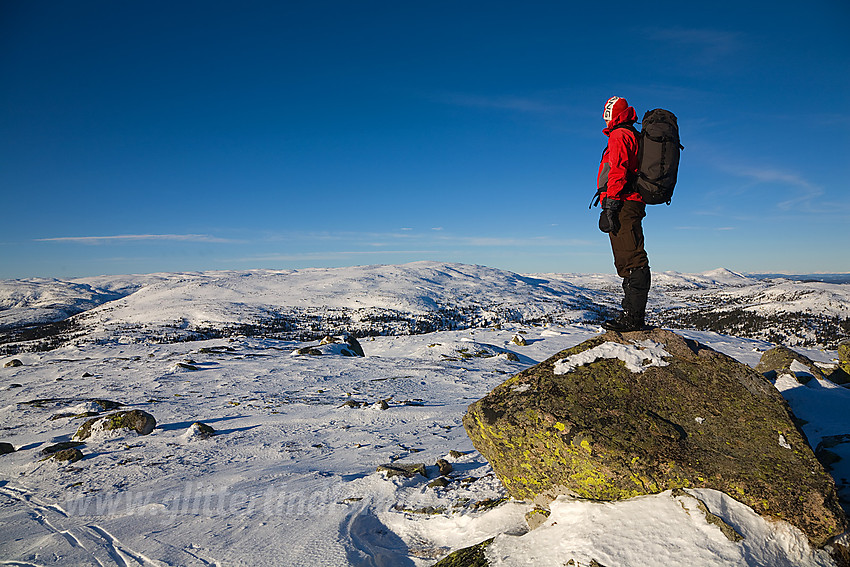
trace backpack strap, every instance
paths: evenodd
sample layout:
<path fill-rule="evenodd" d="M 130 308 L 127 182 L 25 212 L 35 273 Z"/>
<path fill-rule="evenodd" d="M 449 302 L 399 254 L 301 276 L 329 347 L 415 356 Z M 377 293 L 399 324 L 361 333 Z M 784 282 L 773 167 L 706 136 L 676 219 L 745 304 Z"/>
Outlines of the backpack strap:
<path fill-rule="evenodd" d="M 592 207 L 596 206 L 600 203 L 602 191 L 603 191 L 602 188 L 599 188 L 593 197 L 590 204 L 588 208 L 591 209 Z"/>
<path fill-rule="evenodd" d="M 612 129 L 611 127 L 611 132 L 618 129 L 627 129 L 631 131 L 635 135 L 638 140 L 640 139 L 641 133 L 635 128 L 634 123 L 625 123 L 614 126 Z"/>

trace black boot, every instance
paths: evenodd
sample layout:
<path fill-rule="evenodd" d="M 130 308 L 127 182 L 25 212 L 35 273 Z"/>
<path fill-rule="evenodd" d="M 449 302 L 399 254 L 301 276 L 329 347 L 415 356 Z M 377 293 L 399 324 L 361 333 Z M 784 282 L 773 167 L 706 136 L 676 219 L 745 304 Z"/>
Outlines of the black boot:
<path fill-rule="evenodd" d="M 633 269 L 627 279 L 629 291 L 627 296 L 629 304 L 627 309 L 632 315 L 636 327 L 644 328 L 646 307 L 651 281 L 650 266 L 644 266 L 642 267 Z M 624 296 L 624 304 L 627 299 Z"/>
<path fill-rule="evenodd" d="M 633 314 L 627 311 L 624 311 L 615 318 L 602 322 L 602 327 L 607 330 L 619 332 L 626 332 L 640 330 L 644 327 L 638 322 Z"/>
<path fill-rule="evenodd" d="M 649 266 L 632 269 L 628 277 L 623 279 L 624 298 L 622 302 L 623 312 L 616 318 L 602 323 L 603 328 L 619 332 L 637 331 L 645 328 L 645 311 L 651 279 Z"/>

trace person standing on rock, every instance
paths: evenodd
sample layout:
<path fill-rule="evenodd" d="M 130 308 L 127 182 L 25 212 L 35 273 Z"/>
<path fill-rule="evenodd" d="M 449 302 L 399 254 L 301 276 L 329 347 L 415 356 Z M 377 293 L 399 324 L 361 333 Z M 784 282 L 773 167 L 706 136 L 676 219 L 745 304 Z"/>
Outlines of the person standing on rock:
<path fill-rule="evenodd" d="M 644 237 L 642 227 L 646 204 L 634 186 L 638 173 L 638 133 L 634 126 L 637 116 L 635 109 L 623 98 L 614 96 L 606 102 L 603 114 L 606 126 L 603 132 L 608 138 L 607 147 L 603 153 L 598 173 L 596 202 L 600 203 L 602 207 L 599 223 L 599 229 L 609 235 L 616 269 L 619 276 L 623 278 L 624 297 L 622 303 L 623 310 L 620 315 L 602 323 L 604 328 L 620 332 L 644 329 L 646 304 L 650 285 L 650 268 L 647 254 L 644 248 Z"/>

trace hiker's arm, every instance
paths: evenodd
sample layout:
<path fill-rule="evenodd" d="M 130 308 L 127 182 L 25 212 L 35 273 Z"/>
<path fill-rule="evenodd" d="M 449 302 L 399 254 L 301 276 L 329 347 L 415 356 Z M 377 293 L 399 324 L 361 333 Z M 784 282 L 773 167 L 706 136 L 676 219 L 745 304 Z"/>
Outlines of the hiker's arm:
<path fill-rule="evenodd" d="M 624 138 L 623 129 L 612 133 L 609 139 L 607 160 L 610 167 L 607 178 L 607 188 L 606 195 L 610 198 L 623 200 L 626 196 L 622 193 L 628 181 L 629 153 Z"/>

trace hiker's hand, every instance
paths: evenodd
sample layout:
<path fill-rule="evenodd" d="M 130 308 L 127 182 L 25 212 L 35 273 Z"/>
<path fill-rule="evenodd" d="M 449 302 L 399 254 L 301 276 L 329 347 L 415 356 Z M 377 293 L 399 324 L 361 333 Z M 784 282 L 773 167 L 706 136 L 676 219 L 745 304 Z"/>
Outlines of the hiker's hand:
<path fill-rule="evenodd" d="M 602 209 L 599 222 L 599 227 L 602 232 L 609 233 L 616 236 L 620 228 L 619 213 L 623 205 L 623 201 L 607 197 L 602 200 Z"/>

